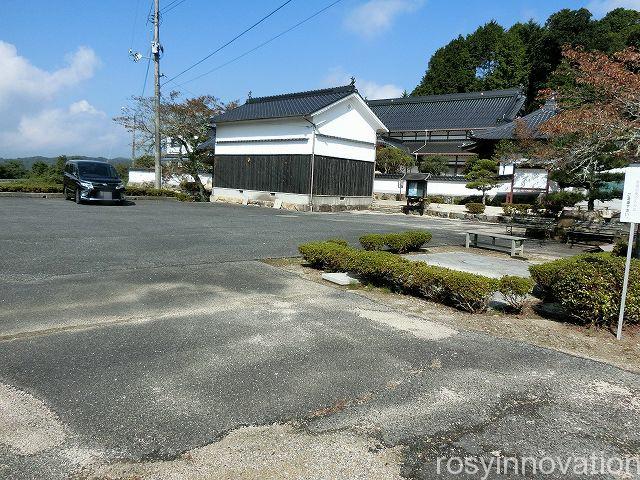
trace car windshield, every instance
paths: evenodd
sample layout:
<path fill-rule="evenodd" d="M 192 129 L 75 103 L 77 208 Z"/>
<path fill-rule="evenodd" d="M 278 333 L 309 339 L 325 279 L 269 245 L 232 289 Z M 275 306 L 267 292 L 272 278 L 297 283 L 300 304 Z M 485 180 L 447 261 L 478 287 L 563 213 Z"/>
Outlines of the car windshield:
<path fill-rule="evenodd" d="M 78 167 L 80 176 L 91 177 L 113 178 L 117 178 L 117 174 L 114 168 L 110 164 L 104 163 L 83 162 L 78 164 Z"/>

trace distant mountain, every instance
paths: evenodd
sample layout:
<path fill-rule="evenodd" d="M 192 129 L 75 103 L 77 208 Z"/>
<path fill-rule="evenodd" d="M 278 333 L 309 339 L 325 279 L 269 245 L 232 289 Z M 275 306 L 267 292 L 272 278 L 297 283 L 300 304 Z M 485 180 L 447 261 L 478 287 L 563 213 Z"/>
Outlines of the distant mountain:
<path fill-rule="evenodd" d="M 56 163 L 57 157 L 31 156 L 33 157 L 9 158 L 4 158 L 0 157 L 0 164 L 4 163 L 10 160 L 17 160 L 23 163 L 26 169 L 31 169 L 32 165 L 37 162 L 43 162 L 49 165 L 52 165 Z M 89 160 L 87 159 L 103 161 L 114 165 L 121 163 L 131 163 L 131 158 L 118 157 L 110 159 L 103 157 L 72 156 L 67 156 L 68 159 Z"/>

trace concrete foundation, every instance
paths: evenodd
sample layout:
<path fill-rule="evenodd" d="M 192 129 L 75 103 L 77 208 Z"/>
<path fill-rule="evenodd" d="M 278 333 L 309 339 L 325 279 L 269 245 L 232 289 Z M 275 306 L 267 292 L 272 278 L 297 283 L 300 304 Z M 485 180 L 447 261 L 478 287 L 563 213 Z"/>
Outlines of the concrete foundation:
<path fill-rule="evenodd" d="M 276 203 L 281 204 L 281 208 L 296 211 L 310 211 L 310 196 L 306 194 L 299 194 L 280 192 L 271 192 L 237 189 L 222 188 L 214 187 L 210 200 L 228 203 L 248 204 L 269 207 L 273 207 Z M 368 209 L 372 201 L 372 197 L 313 196 L 313 211 L 328 212 L 348 210 L 363 210 Z"/>

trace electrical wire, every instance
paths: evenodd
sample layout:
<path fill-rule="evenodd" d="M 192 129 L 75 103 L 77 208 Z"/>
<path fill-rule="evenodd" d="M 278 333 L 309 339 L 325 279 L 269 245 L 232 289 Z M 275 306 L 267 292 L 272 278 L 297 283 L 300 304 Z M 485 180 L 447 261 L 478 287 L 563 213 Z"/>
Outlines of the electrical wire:
<path fill-rule="evenodd" d="M 168 80 L 162 85 L 165 85 L 171 82 L 185 73 L 189 71 L 205 61 L 250 31 L 254 28 L 259 25 L 265 21 L 280 10 L 293 1 L 294 0 L 287 0 L 275 9 L 263 17 L 252 25 L 218 48 L 200 60 L 196 62 Z"/>
<path fill-rule="evenodd" d="M 134 13 L 134 17 L 132 29 L 131 36 L 130 48 L 132 49 L 133 47 L 135 32 L 137 24 L 137 22 L 139 14 L 140 0 L 137 0 L 135 9 Z"/>
<path fill-rule="evenodd" d="M 343 0 L 335 0 L 335 1 L 289 28 L 265 41 L 255 47 L 228 61 L 214 68 L 175 86 L 177 88 L 192 82 L 212 73 L 226 66 L 235 62 L 274 41 L 318 16 L 342 1 Z"/>
<path fill-rule="evenodd" d="M 179 0 L 176 4 L 176 0 L 174 0 L 174 1 L 168 4 L 165 8 L 160 11 L 160 14 L 165 14 L 177 7 L 186 1 L 187 0 Z"/>

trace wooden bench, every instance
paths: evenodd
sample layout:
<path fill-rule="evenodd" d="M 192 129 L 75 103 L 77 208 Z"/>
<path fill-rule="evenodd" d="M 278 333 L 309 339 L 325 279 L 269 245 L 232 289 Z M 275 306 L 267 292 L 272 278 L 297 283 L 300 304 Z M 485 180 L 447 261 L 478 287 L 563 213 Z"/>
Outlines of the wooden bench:
<path fill-rule="evenodd" d="M 512 257 L 523 256 L 524 252 L 523 244 L 526 238 L 489 232 L 479 231 L 466 231 L 466 248 L 470 248 L 472 246 L 478 248 L 486 248 L 496 250 L 509 252 Z M 491 243 L 482 243 L 478 242 L 478 237 L 485 237 L 491 239 Z M 505 240 L 510 242 L 510 246 L 502 245 L 496 243 L 496 240 Z"/>
<path fill-rule="evenodd" d="M 586 222 L 576 222 L 573 226 L 567 233 L 567 240 L 571 248 L 577 243 L 585 243 L 593 241 L 597 242 L 612 243 L 623 234 L 620 228 L 612 227 L 605 224 L 585 221 Z"/>
<path fill-rule="evenodd" d="M 542 242 L 552 237 L 556 227 L 556 223 L 555 219 L 549 218 L 539 217 L 531 215 L 514 215 L 509 223 L 505 227 L 505 232 L 510 235 L 513 235 L 513 229 L 523 229 L 526 237 L 528 232 L 542 232 Z"/>

